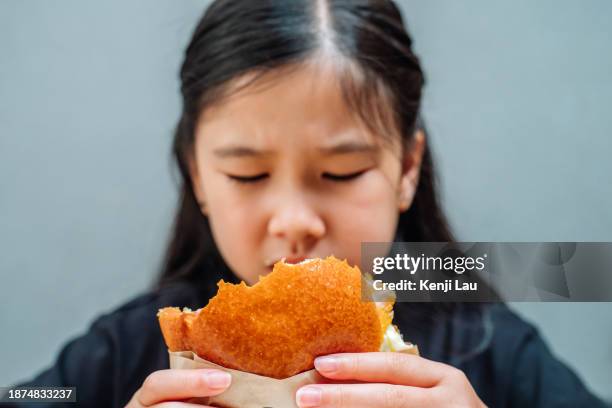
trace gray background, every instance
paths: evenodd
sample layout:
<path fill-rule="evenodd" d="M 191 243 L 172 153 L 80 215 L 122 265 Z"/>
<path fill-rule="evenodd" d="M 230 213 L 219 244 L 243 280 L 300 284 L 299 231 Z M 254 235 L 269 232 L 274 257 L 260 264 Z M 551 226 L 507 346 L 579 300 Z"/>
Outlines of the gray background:
<path fill-rule="evenodd" d="M 0 298 L 0 386 L 25 378 L 52 362 L 62 343 L 83 331 L 97 314 L 109 311 L 145 288 L 158 269 L 177 195 L 168 157 L 171 133 L 179 112 L 177 73 L 184 47 L 206 1 L 185 0 L 84 2 L 76 0 L 0 0 L 0 16 Z M 407 22 L 428 77 L 424 109 L 439 167 L 445 207 L 460 239 L 468 241 L 612 241 L 611 132 L 612 2 L 602 0 L 484 1 L 401 1 Z M 578 370 L 592 389 L 612 401 L 612 304 L 515 304 L 516 310 L 538 325 L 555 353 Z"/>

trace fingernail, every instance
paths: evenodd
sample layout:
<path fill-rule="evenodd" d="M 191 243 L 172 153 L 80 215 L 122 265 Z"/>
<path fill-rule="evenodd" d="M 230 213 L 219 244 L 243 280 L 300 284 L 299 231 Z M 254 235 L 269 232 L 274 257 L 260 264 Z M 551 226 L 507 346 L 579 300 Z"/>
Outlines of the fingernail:
<path fill-rule="evenodd" d="M 304 387 L 299 389 L 296 396 L 297 403 L 300 408 L 311 407 L 315 407 L 320 405 L 322 401 L 322 389 L 315 387 Z"/>
<path fill-rule="evenodd" d="M 205 380 L 208 386 L 213 389 L 222 389 L 226 388 L 230 385 L 231 381 L 231 375 L 225 372 L 221 371 L 214 371 L 205 374 Z"/>
<path fill-rule="evenodd" d="M 318 371 L 330 373 L 337 371 L 338 367 L 338 360 L 334 357 L 326 356 L 324 357 L 319 357 L 315 359 L 314 363 L 315 367 Z"/>

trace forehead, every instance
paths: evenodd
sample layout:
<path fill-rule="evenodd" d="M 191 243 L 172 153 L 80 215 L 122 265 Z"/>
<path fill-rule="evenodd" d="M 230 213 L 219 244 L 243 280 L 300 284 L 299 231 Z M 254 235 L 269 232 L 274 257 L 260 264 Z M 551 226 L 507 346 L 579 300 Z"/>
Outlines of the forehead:
<path fill-rule="evenodd" d="M 376 139 L 358 117 L 347 105 L 344 100 L 337 70 L 332 65 L 316 64 L 305 64 L 288 70 L 272 71 L 253 81 L 253 74 L 243 76 L 232 83 L 228 92 L 229 96 L 206 108 L 200 115 L 196 132 L 201 137 L 214 144 L 221 143 L 239 143 L 247 140 L 254 144 L 271 142 L 280 137 L 284 140 L 293 139 L 304 139 L 321 143 L 330 142 L 334 139 L 357 139 L 372 142 Z M 232 93 L 232 88 L 239 90 Z"/>

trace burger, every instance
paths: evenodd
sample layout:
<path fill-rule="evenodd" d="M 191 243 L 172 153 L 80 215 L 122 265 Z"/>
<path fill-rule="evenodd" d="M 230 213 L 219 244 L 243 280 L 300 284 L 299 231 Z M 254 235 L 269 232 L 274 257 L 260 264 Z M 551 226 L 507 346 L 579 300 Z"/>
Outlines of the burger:
<path fill-rule="evenodd" d="M 224 367 L 279 379 L 286 378 L 313 368 L 315 357 L 332 353 L 390 351 L 416 352 L 416 346 L 405 344 L 397 327 L 392 324 L 394 299 L 390 297 L 384 302 L 373 302 L 363 298 L 361 271 L 356 267 L 352 267 L 345 261 L 331 256 L 324 259 L 308 259 L 296 264 L 277 262 L 270 273 L 251 286 L 227 283 L 222 280 L 218 283 L 218 292 L 205 307 L 195 311 L 186 308 L 166 307 L 159 310 L 158 317 L 163 337 L 169 351 L 191 351 L 199 357 Z"/>

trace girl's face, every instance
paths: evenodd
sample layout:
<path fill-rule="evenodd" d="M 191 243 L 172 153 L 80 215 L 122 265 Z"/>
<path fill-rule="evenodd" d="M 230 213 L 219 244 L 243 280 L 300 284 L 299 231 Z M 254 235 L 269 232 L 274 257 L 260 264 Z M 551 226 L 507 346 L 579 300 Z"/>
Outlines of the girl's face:
<path fill-rule="evenodd" d="M 396 135 L 391 143 L 372 133 L 345 107 L 334 70 L 311 64 L 289 73 L 281 74 L 263 87 L 248 87 L 202 112 L 197 124 L 194 160 L 191 164 L 193 187 L 199 201 L 205 203 L 203 212 L 209 219 L 214 239 L 224 259 L 237 276 L 250 284 L 257 282 L 259 276 L 270 272 L 274 263 L 283 258 L 288 262 L 298 262 L 302 259 L 332 255 L 359 265 L 361 241 L 393 241 L 400 211 L 406 210 L 410 206 L 417 182 L 424 142 L 422 134 L 418 134 L 409 152 L 401 157 L 401 140 Z"/>

